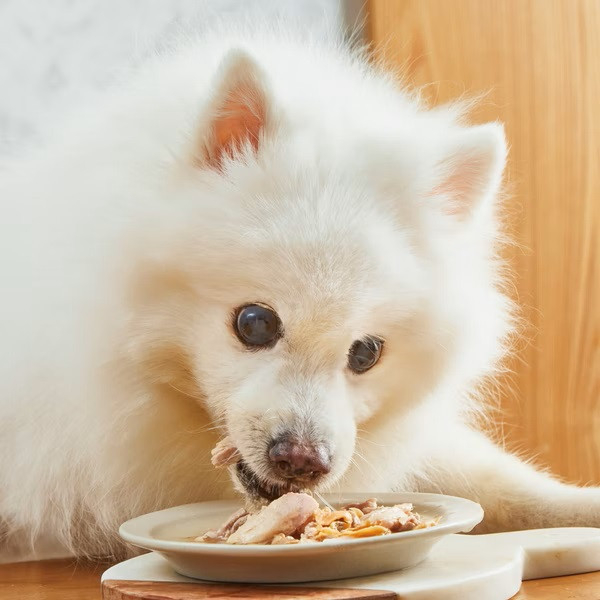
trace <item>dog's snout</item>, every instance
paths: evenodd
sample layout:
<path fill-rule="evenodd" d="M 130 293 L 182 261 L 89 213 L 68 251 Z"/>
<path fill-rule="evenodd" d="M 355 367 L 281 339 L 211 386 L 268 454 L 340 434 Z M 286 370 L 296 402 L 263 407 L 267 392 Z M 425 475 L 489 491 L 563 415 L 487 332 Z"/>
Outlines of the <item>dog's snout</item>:
<path fill-rule="evenodd" d="M 275 470 L 282 476 L 288 478 L 314 478 L 329 473 L 331 466 L 331 459 L 327 448 L 323 445 L 301 441 L 285 436 L 275 440 L 269 450 L 269 458 Z"/>

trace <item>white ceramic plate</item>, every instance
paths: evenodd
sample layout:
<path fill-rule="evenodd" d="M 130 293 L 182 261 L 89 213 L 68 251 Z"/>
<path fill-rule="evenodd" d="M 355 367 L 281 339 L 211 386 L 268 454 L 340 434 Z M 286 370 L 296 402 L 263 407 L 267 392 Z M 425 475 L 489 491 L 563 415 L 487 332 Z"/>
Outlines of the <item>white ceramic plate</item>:
<path fill-rule="evenodd" d="M 136 546 L 158 552 L 166 558 L 178 573 L 194 578 L 220 582 L 283 583 L 320 581 L 371 575 L 410 567 L 422 561 L 437 541 L 450 534 L 469 531 L 483 519 L 483 511 L 480 505 L 462 498 L 433 494 L 407 493 L 392 493 L 324 495 L 328 502 L 335 506 L 376 497 L 380 504 L 390 505 L 406 502 L 413 503 L 416 511 L 424 518 L 441 517 L 438 525 L 428 528 L 369 538 L 339 540 L 335 539 L 317 543 L 289 545 L 232 545 L 188 542 L 186 538 L 200 535 L 220 525 L 241 505 L 240 501 L 212 501 L 175 507 L 137 517 L 123 524 L 119 531 L 122 538 Z"/>

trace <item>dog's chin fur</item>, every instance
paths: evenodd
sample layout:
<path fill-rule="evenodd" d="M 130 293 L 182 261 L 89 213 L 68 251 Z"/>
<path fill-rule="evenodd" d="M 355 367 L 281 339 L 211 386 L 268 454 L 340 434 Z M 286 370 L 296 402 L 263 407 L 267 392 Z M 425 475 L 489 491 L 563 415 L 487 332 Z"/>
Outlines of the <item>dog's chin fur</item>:
<path fill-rule="evenodd" d="M 265 480 L 260 478 L 242 459 L 235 466 L 232 470 L 232 475 L 235 487 L 245 496 L 248 502 L 252 504 L 262 504 L 273 500 L 288 492 L 300 492 L 310 488 L 308 485 L 303 485 L 300 482 L 284 481 L 269 479 Z"/>
<path fill-rule="evenodd" d="M 328 444 L 333 456 L 332 471 L 322 488 L 369 492 L 424 487 L 425 466 L 467 461 L 469 454 L 447 439 L 467 421 L 481 385 L 498 368 L 511 327 L 511 305 L 502 292 L 497 200 L 506 147 L 500 125 L 466 126 L 458 104 L 429 111 L 359 53 L 337 44 L 295 41 L 291 34 L 227 28 L 152 62 L 123 86 L 62 129 L 59 138 L 5 169 L 0 180 L 3 301 L 0 373 L 0 528 L 5 538 L 34 544 L 46 532 L 79 555 L 123 554 L 117 526 L 131 516 L 173 505 L 232 496 L 241 480 L 211 466 L 209 452 L 222 435 L 230 434 L 245 460 L 243 492 L 250 497 L 277 495 L 267 478 L 266 447 L 282 431 Z M 232 330 L 232 315 L 239 306 L 255 301 L 270 305 L 282 319 L 283 337 L 270 349 L 252 351 L 243 346 Z M 368 335 L 378 335 L 386 341 L 380 362 L 361 376 L 348 371 L 346 354 L 354 341 Z M 465 476 L 444 479 L 451 493 Z M 479 455 L 496 456 L 490 446 Z"/>

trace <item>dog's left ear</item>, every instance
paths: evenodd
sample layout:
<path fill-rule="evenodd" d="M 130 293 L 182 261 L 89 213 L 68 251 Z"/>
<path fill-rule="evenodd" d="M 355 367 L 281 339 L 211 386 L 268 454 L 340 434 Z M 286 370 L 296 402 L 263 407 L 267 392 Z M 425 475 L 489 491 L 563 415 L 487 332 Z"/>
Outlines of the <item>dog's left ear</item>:
<path fill-rule="evenodd" d="M 257 153 L 269 125 L 270 111 L 269 94 L 267 88 L 266 77 L 256 62 L 242 50 L 232 50 L 223 60 L 216 75 L 215 92 L 207 113 L 207 118 L 201 129 L 201 138 L 197 144 L 195 161 L 198 165 L 220 170 L 225 160 L 234 158 L 247 151 Z"/>
<path fill-rule="evenodd" d="M 506 161 L 507 148 L 503 126 L 494 122 L 484 125 L 467 128 L 459 131 L 452 136 L 443 150 L 444 158 L 437 164 L 438 182 L 433 191 L 434 195 L 443 196 L 443 205 L 447 213 L 455 215 L 460 218 L 465 218 L 483 202 L 492 199 L 499 190 Z"/>

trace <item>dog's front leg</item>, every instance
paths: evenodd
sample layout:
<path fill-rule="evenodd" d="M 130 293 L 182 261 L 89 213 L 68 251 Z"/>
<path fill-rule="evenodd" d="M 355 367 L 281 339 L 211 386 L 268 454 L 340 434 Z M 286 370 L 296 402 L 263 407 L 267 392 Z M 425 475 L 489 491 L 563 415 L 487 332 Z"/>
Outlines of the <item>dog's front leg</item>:
<path fill-rule="evenodd" d="M 481 504 L 485 512 L 485 518 L 475 531 L 479 533 L 521 529 L 566 526 L 591 526 L 600 527 L 600 488 L 591 487 L 583 488 L 565 484 L 499 448 L 481 433 L 460 427 L 438 439 L 429 456 L 424 471 L 416 476 L 419 490 L 449 494 L 473 499 Z"/>

